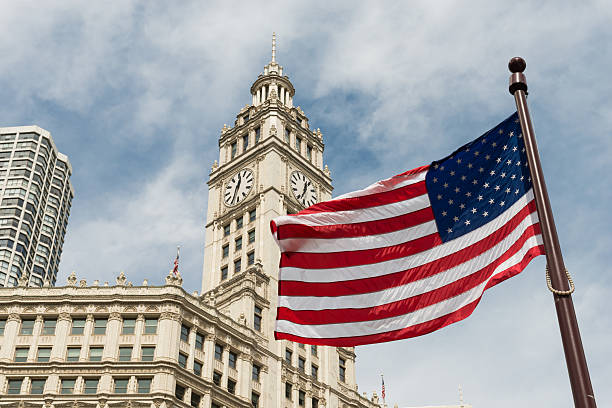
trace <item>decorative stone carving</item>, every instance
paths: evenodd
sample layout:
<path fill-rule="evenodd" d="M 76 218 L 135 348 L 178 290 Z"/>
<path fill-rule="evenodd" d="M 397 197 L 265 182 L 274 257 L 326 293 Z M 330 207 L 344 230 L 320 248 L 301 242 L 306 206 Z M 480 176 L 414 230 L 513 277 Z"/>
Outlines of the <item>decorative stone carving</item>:
<path fill-rule="evenodd" d="M 24 287 L 28 286 L 29 276 L 28 274 L 24 273 L 19 277 L 18 282 L 18 286 L 20 287 Z"/>
<path fill-rule="evenodd" d="M 116 279 L 116 281 L 117 285 L 124 286 L 126 282 L 127 279 L 125 275 L 124 271 L 121 271 L 119 275 Z"/>
<path fill-rule="evenodd" d="M 148 286 L 148 281 L 146 278 L 143 282 L 142 286 Z"/>
<path fill-rule="evenodd" d="M 274 124 L 272 124 L 269 130 L 269 135 L 272 136 L 276 136 L 277 134 L 277 130 Z"/>
<path fill-rule="evenodd" d="M 94 280 L 92 284 L 92 286 L 99 286 L 99 280 Z"/>
<path fill-rule="evenodd" d="M 165 279 L 166 285 L 177 286 L 182 286 L 183 280 L 179 272 L 175 275 L 171 269 L 168 275 L 167 275 Z"/>
<path fill-rule="evenodd" d="M 70 275 L 67 278 L 67 282 L 69 286 L 76 286 L 77 279 L 75 271 L 72 271 Z"/>
<path fill-rule="evenodd" d="M 87 285 L 87 283 L 85 279 L 81 279 L 79 282 L 79 287 L 86 287 Z"/>
<path fill-rule="evenodd" d="M 217 160 L 214 160 L 214 162 L 211 168 L 211 172 L 213 172 L 218 169 L 219 166 Z"/>
<path fill-rule="evenodd" d="M 327 177 L 330 177 L 331 172 L 330 171 L 327 164 L 326 166 L 325 164 L 324 168 L 324 172 Z"/>
<path fill-rule="evenodd" d="M 70 313 L 64 312 L 60 312 L 58 316 L 58 321 L 63 321 L 61 320 L 67 321 L 72 321 Z"/>

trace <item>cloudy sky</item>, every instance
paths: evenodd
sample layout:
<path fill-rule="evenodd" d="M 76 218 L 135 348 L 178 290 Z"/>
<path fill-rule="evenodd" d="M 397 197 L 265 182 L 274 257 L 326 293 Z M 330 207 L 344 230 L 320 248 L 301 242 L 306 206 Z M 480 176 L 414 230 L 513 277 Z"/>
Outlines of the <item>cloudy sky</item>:
<path fill-rule="evenodd" d="M 529 101 L 566 263 L 576 282 L 575 303 L 598 406 L 612 406 L 612 316 L 604 301 L 612 289 L 610 224 L 612 132 L 612 47 L 612 5 L 608 2 L 493 2 L 484 0 L 460 2 L 266 2 L 264 8 L 252 2 L 0 2 L 0 127 L 36 124 L 52 132 L 57 147 L 72 160 L 75 193 L 58 281 L 61 285 L 72 270 L 89 280 L 113 281 L 121 269 L 136 283 L 146 278 L 159 285 L 171 266 L 177 244 L 182 245 L 181 264 L 187 290 L 200 290 L 208 171 L 218 152 L 217 140 L 224 123 L 232 124 L 239 109 L 251 101 L 249 88 L 270 58 L 271 32 L 278 32 L 278 59 L 296 87 L 295 104 L 303 107 L 313 127 L 321 127 L 326 143 L 325 159 L 333 174 L 336 196 L 441 157 L 495 125 L 514 111 L 514 102 L 507 90 L 509 58 L 521 54 L 528 64 Z M 466 320 L 426 337 L 357 348 L 359 391 L 380 391 L 380 373 L 384 371 L 388 401 L 401 407 L 458 403 L 458 385 L 463 386 L 465 402 L 477 407 L 570 407 L 572 399 L 552 299 L 544 280 L 544 260 L 541 256 L 517 277 L 487 292 L 474 314 Z"/>

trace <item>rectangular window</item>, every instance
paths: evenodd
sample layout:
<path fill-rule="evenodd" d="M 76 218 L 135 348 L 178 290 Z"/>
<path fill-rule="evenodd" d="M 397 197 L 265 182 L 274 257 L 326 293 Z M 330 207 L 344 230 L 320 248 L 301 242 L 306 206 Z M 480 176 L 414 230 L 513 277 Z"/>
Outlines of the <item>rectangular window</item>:
<path fill-rule="evenodd" d="M 127 393 L 128 384 L 129 380 L 128 378 L 115 378 L 114 381 L 114 393 L 120 394 L 124 394 Z"/>
<path fill-rule="evenodd" d="M 153 346 L 142 346 L 141 351 L 141 361 L 153 361 L 154 357 L 155 347 Z"/>
<path fill-rule="evenodd" d="M 136 319 L 132 318 L 125 318 L 127 319 L 123 319 L 122 335 L 123 334 L 134 334 L 135 332 Z"/>
<path fill-rule="evenodd" d="M 341 358 L 339 358 L 339 377 L 340 381 L 345 382 L 346 368 L 346 363 L 345 359 Z"/>
<path fill-rule="evenodd" d="M 104 318 L 98 318 L 94 319 L 94 330 L 93 334 L 97 335 L 104 334 L 105 334 L 106 330 L 106 326 L 108 321 L 108 319 Z"/>
<path fill-rule="evenodd" d="M 26 362 L 27 360 L 28 355 L 29 351 L 29 347 L 18 347 L 20 348 L 16 348 L 14 361 L 17 362 Z"/>
<path fill-rule="evenodd" d="M 254 408 L 258 408 L 259 406 L 259 399 L 260 397 L 258 393 L 252 392 L 252 398 L 251 396 L 252 405 Z"/>
<path fill-rule="evenodd" d="M 85 323 L 86 323 L 86 319 L 77 318 L 72 320 L 72 325 L 71 334 L 74 335 L 80 335 L 84 333 Z"/>
<path fill-rule="evenodd" d="M 249 244 L 254 243 L 255 241 L 255 229 L 248 231 L 248 240 Z"/>
<path fill-rule="evenodd" d="M 237 363 L 237 354 L 235 353 L 230 351 L 229 354 L 229 359 L 228 363 L 230 368 L 236 369 Z"/>
<path fill-rule="evenodd" d="M 27 319 L 29 320 L 22 320 L 20 334 L 23 335 L 31 335 L 33 334 L 34 324 L 35 320 L 31 319 Z"/>
<path fill-rule="evenodd" d="M 312 408 L 319 408 L 319 403 L 318 399 L 313 397 L 312 400 Z"/>
<path fill-rule="evenodd" d="M 74 388 L 76 381 L 76 379 L 68 379 L 64 378 L 62 379 L 61 380 L 61 384 L 60 393 L 63 394 L 73 394 L 74 392 Z"/>
<path fill-rule="evenodd" d="M 230 235 L 230 225 L 229 223 L 223 226 L 224 236 L 226 236 Z"/>
<path fill-rule="evenodd" d="M 197 394 L 192 390 L 190 405 L 192 407 L 199 407 L 201 400 L 201 396 L 198 394 Z"/>
<path fill-rule="evenodd" d="M 301 406 L 305 406 L 305 392 L 301 390 L 299 390 L 298 397 L 298 405 Z"/>
<path fill-rule="evenodd" d="M 196 332 L 195 347 L 195 348 L 199 350 L 203 350 L 204 343 L 205 339 L 204 335 L 201 334 Z"/>
<path fill-rule="evenodd" d="M 254 326 L 255 330 L 260 331 L 261 331 L 262 317 L 262 308 L 256 305 L 254 307 Z"/>
<path fill-rule="evenodd" d="M 311 345 L 311 353 L 313 356 L 317 356 L 317 346 L 315 345 Z"/>
<path fill-rule="evenodd" d="M 66 360 L 69 361 L 77 361 L 79 360 L 81 348 L 79 347 L 69 347 L 67 350 L 67 355 Z"/>
<path fill-rule="evenodd" d="M 3 335 L 4 335 L 4 333 L 6 325 L 6 320 L 0 320 L 0 336 Z M 0 285 L 1 283 L 3 286 L 4 280 L 5 279 L 1 279 Z"/>
<path fill-rule="evenodd" d="M 119 361 L 131 361 L 132 349 L 134 349 L 130 346 L 122 346 L 124 347 L 119 347 Z"/>
<path fill-rule="evenodd" d="M 213 382 L 216 386 L 220 386 L 221 384 L 221 382 L 222 374 L 216 371 L 214 371 L 213 374 Z"/>
<path fill-rule="evenodd" d="M 97 394 L 98 389 L 99 379 L 97 378 L 85 378 L 84 381 L 84 393 L 87 394 Z"/>
<path fill-rule="evenodd" d="M 9 379 L 8 381 L 8 385 L 7 394 L 13 395 L 14 394 L 20 394 L 21 390 L 21 386 L 23 381 L 23 379 Z"/>
<path fill-rule="evenodd" d="M 235 250 L 238 251 L 242 249 L 242 237 L 239 237 L 235 239 Z"/>
<path fill-rule="evenodd" d="M 103 347 L 96 346 L 92 346 L 89 350 L 89 360 L 92 361 L 101 361 L 102 357 Z"/>
<path fill-rule="evenodd" d="M 54 335 L 57 323 L 57 319 L 44 319 L 43 324 L 42 334 L 45 335 Z"/>
<path fill-rule="evenodd" d="M 259 382 L 260 380 L 261 367 L 255 364 L 253 364 L 252 369 L 252 380 L 255 381 Z"/>
<path fill-rule="evenodd" d="M 182 353 L 179 353 L 178 359 L 178 363 L 181 368 L 186 368 L 188 356 Z"/>
<path fill-rule="evenodd" d="M 224 348 L 220 345 L 219 344 L 215 344 L 215 359 L 219 361 L 222 361 L 223 349 Z"/>
<path fill-rule="evenodd" d="M 295 142 L 295 149 L 299 152 L 301 152 L 301 143 L 302 141 L 300 137 L 296 137 Z"/>
<path fill-rule="evenodd" d="M 244 135 L 243 135 L 242 139 L 243 147 L 243 151 L 246 151 L 248 148 L 249 142 L 249 138 L 248 133 Z"/>
<path fill-rule="evenodd" d="M 285 361 L 289 364 L 291 365 L 292 363 L 292 351 L 290 349 L 286 349 L 285 357 Z"/>
<path fill-rule="evenodd" d="M 292 386 L 289 382 L 285 383 L 285 397 L 290 400 L 292 399 Z"/>
<path fill-rule="evenodd" d="M 157 318 L 145 318 L 145 322 L 144 333 L 147 334 L 156 334 L 157 330 L 158 320 Z"/>
<path fill-rule="evenodd" d="M 243 227 L 243 217 L 241 217 L 236 219 L 236 230 L 237 230 Z"/>
<path fill-rule="evenodd" d="M 225 244 L 222 248 L 222 257 L 225 258 L 229 255 L 229 244 Z"/>
<path fill-rule="evenodd" d="M 290 129 L 285 127 L 284 130 L 284 135 L 285 141 L 288 145 L 290 142 Z"/>
<path fill-rule="evenodd" d="M 251 222 L 255 221 L 256 217 L 256 209 L 254 209 L 249 211 L 249 222 Z"/>
<path fill-rule="evenodd" d="M 226 280 L 228 277 L 228 268 L 229 267 L 225 266 L 221 268 L 221 280 Z"/>
<path fill-rule="evenodd" d="M 234 261 L 234 273 L 239 273 L 241 269 L 241 259 L 238 259 Z"/>
<path fill-rule="evenodd" d="M 237 382 L 231 379 L 228 379 L 227 389 L 229 393 L 234 394 L 235 394 L 236 383 Z"/>
<path fill-rule="evenodd" d="M 202 371 L 203 365 L 202 363 L 197 361 L 198 360 L 194 360 L 193 371 L 194 369 L 194 374 L 200 376 L 202 375 Z"/>
<path fill-rule="evenodd" d="M 38 394 L 43 394 L 46 380 L 44 379 L 32 379 L 31 381 L 30 394 L 35 394 L 40 395 Z"/>
<path fill-rule="evenodd" d="M 232 159 L 236 156 L 237 152 L 237 142 L 233 142 L 231 145 L 231 157 Z"/>
<path fill-rule="evenodd" d="M 306 149 L 307 155 L 307 159 L 310 161 L 312 161 L 312 147 L 309 145 L 307 145 Z"/>
<path fill-rule="evenodd" d="M 301 349 L 305 349 L 305 345 L 302 343 L 298 343 L 298 347 Z"/>
<path fill-rule="evenodd" d="M 252 251 L 247 254 L 247 261 L 249 266 L 254 264 L 255 259 L 254 255 L 254 251 Z"/>
<path fill-rule="evenodd" d="M 141 394 L 145 394 L 150 393 L 151 386 L 152 380 L 151 378 L 137 378 L 137 392 Z"/>
<path fill-rule="evenodd" d="M 302 373 L 306 372 L 305 371 L 305 362 L 306 362 L 304 358 L 303 357 L 299 357 L 298 362 L 298 370 Z"/>
<path fill-rule="evenodd" d="M 259 142 L 260 138 L 260 127 L 256 127 L 255 130 L 255 141 L 256 143 Z"/>
<path fill-rule="evenodd" d="M 188 342 L 189 335 L 190 329 L 188 326 L 184 325 L 181 326 L 180 338 L 182 341 L 187 342 Z"/>
<path fill-rule="evenodd" d="M 48 362 L 50 358 L 51 351 L 51 347 L 40 347 L 38 348 L 37 357 L 37 361 L 40 362 Z"/>
<path fill-rule="evenodd" d="M 315 365 L 311 364 L 311 375 L 314 379 L 318 380 L 318 367 Z"/>
<path fill-rule="evenodd" d="M 185 394 L 186 388 L 178 384 L 176 384 L 175 389 L 175 397 L 181 401 L 183 401 Z"/>

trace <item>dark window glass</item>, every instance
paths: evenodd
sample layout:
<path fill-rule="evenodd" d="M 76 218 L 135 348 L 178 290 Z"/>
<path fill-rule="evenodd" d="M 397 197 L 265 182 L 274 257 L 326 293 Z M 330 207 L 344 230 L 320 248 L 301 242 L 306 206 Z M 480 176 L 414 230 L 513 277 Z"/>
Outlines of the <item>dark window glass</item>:
<path fill-rule="evenodd" d="M 242 237 L 239 237 L 235 239 L 235 250 L 238 251 L 242 249 Z"/>
<path fill-rule="evenodd" d="M 317 356 L 317 346 L 315 345 L 311 345 L 311 354 L 315 356 Z"/>
<path fill-rule="evenodd" d="M 303 373 L 304 373 L 305 369 L 305 359 L 301 357 L 299 357 L 298 362 L 298 370 Z"/>
<path fill-rule="evenodd" d="M 223 349 L 224 348 L 220 345 L 219 344 L 215 344 L 215 359 L 219 361 L 222 361 Z"/>
<path fill-rule="evenodd" d="M 109 319 L 97 318 L 94 321 L 94 334 L 105 334 L 106 330 L 106 326 Z"/>
<path fill-rule="evenodd" d="M 153 346 L 143 346 L 141 349 L 141 361 L 153 361 L 154 357 L 155 347 Z"/>
<path fill-rule="evenodd" d="M 175 391 L 175 397 L 180 400 L 182 401 L 184 399 L 185 391 L 185 387 L 182 386 L 178 384 L 176 384 Z"/>
<path fill-rule="evenodd" d="M 248 241 L 249 243 L 253 243 L 255 240 L 255 229 L 254 229 L 248 232 Z"/>
<path fill-rule="evenodd" d="M 51 352 L 51 348 L 49 347 L 39 347 L 38 350 L 37 357 L 37 361 L 40 362 L 48 362 L 50 357 Z"/>
<path fill-rule="evenodd" d="M 73 319 L 72 321 L 72 325 L 71 334 L 76 335 L 78 335 L 83 334 L 86 321 L 85 319 Z"/>
<path fill-rule="evenodd" d="M 243 151 L 246 151 L 248 148 L 249 141 L 248 132 L 247 134 L 243 135 L 242 139 L 243 143 Z"/>
<path fill-rule="evenodd" d="M 194 360 L 194 367 L 193 365 L 194 374 L 201 376 L 202 372 L 203 364 L 199 362 L 196 360 Z"/>
<path fill-rule="evenodd" d="M 252 396 L 251 399 L 252 405 L 254 408 L 258 408 L 259 406 L 259 399 L 260 397 L 258 393 L 252 392 Z"/>
<path fill-rule="evenodd" d="M 292 398 L 292 385 L 289 383 L 285 383 L 285 395 L 287 399 L 291 400 Z"/>
<path fill-rule="evenodd" d="M 69 347 L 67 350 L 67 355 L 66 360 L 69 361 L 78 361 L 80 357 L 80 353 L 81 349 L 80 347 Z"/>
<path fill-rule="evenodd" d="M 119 361 L 130 361 L 131 359 L 132 351 L 132 347 L 125 346 L 123 347 L 119 347 Z"/>
<path fill-rule="evenodd" d="M 236 229 L 239 229 L 243 227 L 243 217 L 241 217 L 236 219 Z"/>
<path fill-rule="evenodd" d="M 260 132 L 261 134 L 260 127 L 256 127 L 255 130 L 255 141 L 256 143 L 259 142 L 260 138 Z"/>
<path fill-rule="evenodd" d="M 123 319 L 122 335 L 123 334 L 134 334 L 135 331 L 136 319 L 132 318 L 125 318 L 127 319 Z"/>
<path fill-rule="evenodd" d="M 286 349 L 285 357 L 285 361 L 289 364 L 292 364 L 292 351 L 288 349 Z"/>
<path fill-rule="evenodd" d="M 220 386 L 221 382 L 222 374 L 216 371 L 214 372 L 213 373 L 213 383 L 218 386 Z"/>
<path fill-rule="evenodd" d="M 101 361 L 102 355 L 103 347 L 90 347 L 89 354 L 89 360 L 92 361 Z"/>
<path fill-rule="evenodd" d="M 194 407 L 198 408 L 201 400 L 201 396 L 192 391 L 190 404 L 193 408 Z"/>
<path fill-rule="evenodd" d="M 119 379 L 114 379 L 114 392 L 119 394 L 123 394 L 127 393 L 127 390 L 129 379 L 125 378 L 117 378 Z"/>
<path fill-rule="evenodd" d="M 254 251 L 251 252 L 247 254 L 247 258 L 248 264 L 249 266 L 254 264 L 255 259 L 254 255 Z"/>
<path fill-rule="evenodd" d="M 305 392 L 301 390 L 299 390 L 298 397 L 298 405 L 300 406 L 304 406 L 305 404 Z"/>
<path fill-rule="evenodd" d="M 290 129 L 288 128 L 284 128 L 284 135 L 285 141 L 288 145 L 290 142 Z"/>
<path fill-rule="evenodd" d="M 76 379 L 61 379 L 61 386 L 60 393 L 63 394 L 73 394 L 74 392 L 74 388 L 76 381 Z"/>
<path fill-rule="evenodd" d="M 44 379 L 33 379 L 31 380 L 31 384 L 30 393 L 33 394 L 43 394 L 46 380 Z"/>
<path fill-rule="evenodd" d="M 22 382 L 23 382 L 23 379 L 9 379 L 8 381 L 8 385 L 7 394 L 20 394 Z"/>
<path fill-rule="evenodd" d="M 152 380 L 151 378 L 138 378 L 137 381 L 137 392 L 141 394 L 145 394 L 150 392 L 150 391 Z"/>
<path fill-rule="evenodd" d="M 20 334 L 23 335 L 31 335 L 33 334 L 34 324 L 34 320 L 27 319 L 29 320 L 22 320 Z"/>
<path fill-rule="evenodd" d="M 226 280 L 228 277 L 228 268 L 229 267 L 225 266 L 221 268 L 221 280 Z"/>
<path fill-rule="evenodd" d="M 249 212 L 249 222 L 251 222 L 255 221 L 256 217 L 256 210 L 254 209 L 250 211 Z"/>
<path fill-rule="evenodd" d="M 346 367 L 346 363 L 344 359 L 343 358 L 339 358 L 339 375 L 340 381 L 345 382 Z"/>
<path fill-rule="evenodd" d="M 261 367 L 255 364 L 253 364 L 252 369 L 252 380 L 255 381 L 259 382 L 260 381 L 260 377 Z"/>
<path fill-rule="evenodd" d="M 237 354 L 233 352 L 230 351 L 229 354 L 229 359 L 228 363 L 230 368 L 236 369 L 237 361 Z"/>
<path fill-rule="evenodd" d="M 224 258 L 228 256 L 229 254 L 229 244 L 227 244 L 222 247 L 222 257 Z"/>
<path fill-rule="evenodd" d="M 234 273 L 239 273 L 241 270 L 241 259 L 238 259 L 234 261 Z"/>
<path fill-rule="evenodd" d="M 230 224 L 227 224 L 223 226 L 224 236 L 228 236 L 230 233 Z"/>
<path fill-rule="evenodd" d="M 234 141 L 231 145 L 231 157 L 232 159 L 236 156 L 237 152 L 237 143 L 235 142 Z"/>
<path fill-rule="evenodd" d="M 18 347 L 20 348 L 16 348 L 14 361 L 17 362 L 26 362 L 29 351 L 29 347 Z"/>
<path fill-rule="evenodd" d="M 195 345 L 196 349 L 201 350 L 203 350 L 204 342 L 205 338 L 204 335 L 201 334 L 196 332 L 196 338 Z"/>
<path fill-rule="evenodd" d="M 228 380 L 227 389 L 229 393 L 233 394 L 235 393 L 236 381 L 229 379 Z"/>
<path fill-rule="evenodd" d="M 188 356 L 182 353 L 179 353 L 178 362 L 179 366 L 183 368 L 186 368 Z"/>
<path fill-rule="evenodd" d="M 262 308 L 256 305 L 254 308 L 254 326 L 255 330 L 260 331 L 261 331 L 262 315 Z"/>
<path fill-rule="evenodd" d="M 190 329 L 188 326 L 184 325 L 182 325 L 181 328 L 180 339 L 185 342 L 188 342 L 188 340 Z"/>
<path fill-rule="evenodd" d="M 311 375 L 314 379 L 318 379 L 318 367 L 315 365 L 311 365 Z"/>
<path fill-rule="evenodd" d="M 157 330 L 158 320 L 157 318 L 145 318 L 145 324 L 144 333 L 147 334 L 156 334 Z"/>
<path fill-rule="evenodd" d="M 87 394 L 97 394 L 99 379 L 97 378 L 86 378 L 84 381 L 84 393 Z"/>
<path fill-rule="evenodd" d="M 319 403 L 318 399 L 317 399 L 313 397 L 312 400 L 312 408 L 319 408 Z"/>

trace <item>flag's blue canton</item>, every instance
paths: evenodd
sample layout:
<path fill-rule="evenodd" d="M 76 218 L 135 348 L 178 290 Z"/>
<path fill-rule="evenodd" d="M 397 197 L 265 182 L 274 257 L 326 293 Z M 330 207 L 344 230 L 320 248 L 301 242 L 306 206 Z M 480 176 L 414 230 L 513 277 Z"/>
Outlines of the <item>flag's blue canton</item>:
<path fill-rule="evenodd" d="M 519 121 L 516 113 L 477 139 L 467 144 L 446 158 L 432 163 L 426 177 L 426 185 L 440 236 L 444 242 L 451 240 L 469 232 L 491 221 L 513 204 L 531 188 L 531 180 Z"/>

